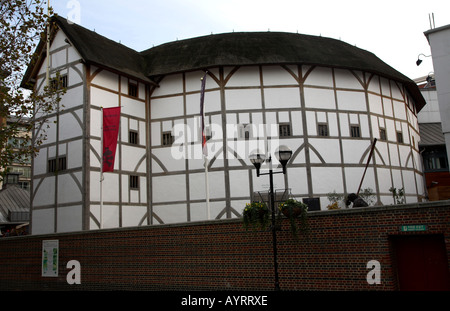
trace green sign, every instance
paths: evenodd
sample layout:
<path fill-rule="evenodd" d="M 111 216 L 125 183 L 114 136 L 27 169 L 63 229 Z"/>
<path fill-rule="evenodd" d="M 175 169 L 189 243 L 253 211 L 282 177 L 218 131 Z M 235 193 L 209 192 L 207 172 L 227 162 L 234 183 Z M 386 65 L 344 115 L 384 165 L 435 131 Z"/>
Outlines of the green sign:
<path fill-rule="evenodd" d="M 404 232 L 425 231 L 427 230 L 427 226 L 425 225 L 404 225 L 400 227 L 400 231 Z"/>
<path fill-rule="evenodd" d="M 59 240 L 42 240 L 42 277 L 58 277 L 58 266 Z"/>

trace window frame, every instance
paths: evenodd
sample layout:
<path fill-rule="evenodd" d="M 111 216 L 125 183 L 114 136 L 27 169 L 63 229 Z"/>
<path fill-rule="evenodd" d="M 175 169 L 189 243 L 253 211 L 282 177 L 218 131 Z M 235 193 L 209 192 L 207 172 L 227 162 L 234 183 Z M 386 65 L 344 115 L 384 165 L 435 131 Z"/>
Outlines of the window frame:
<path fill-rule="evenodd" d="M 137 98 L 139 97 L 139 87 L 138 83 L 130 81 L 128 83 L 128 94 L 130 97 Z"/>
<path fill-rule="evenodd" d="M 139 190 L 140 188 L 140 183 L 139 176 L 137 175 L 129 175 L 129 189 L 132 190 Z"/>
<path fill-rule="evenodd" d="M 128 138 L 128 142 L 133 145 L 139 145 L 139 135 L 138 131 L 133 130 L 129 130 Z"/>
<path fill-rule="evenodd" d="M 64 156 L 51 158 L 47 160 L 47 173 L 56 173 L 64 171 L 68 170 L 67 169 L 67 157 L 65 154 Z"/>
<path fill-rule="evenodd" d="M 361 136 L 361 129 L 360 125 L 356 125 L 356 124 L 354 125 L 350 125 L 350 136 L 353 138 L 360 138 Z M 354 132 L 357 130 L 357 133 Z"/>
<path fill-rule="evenodd" d="M 62 90 L 63 89 L 68 87 L 68 74 L 63 74 L 65 75 L 59 75 L 50 79 L 50 88 L 54 91 Z"/>
<path fill-rule="evenodd" d="M 252 128 L 251 124 L 247 123 L 240 123 L 242 124 L 238 124 L 237 129 L 238 127 L 238 139 L 249 140 L 252 138 Z"/>
<path fill-rule="evenodd" d="M 404 144 L 404 140 L 403 133 L 402 131 L 397 131 L 396 134 L 397 138 L 397 142 L 400 144 Z"/>
<path fill-rule="evenodd" d="M 161 133 L 161 145 L 164 146 L 172 146 L 174 142 L 174 136 L 173 136 L 171 131 L 165 131 Z M 169 137 L 170 137 L 170 139 L 166 139 Z"/>
<path fill-rule="evenodd" d="M 278 127 L 279 133 L 278 132 L 280 138 L 283 137 L 292 137 L 292 127 L 290 123 L 279 123 Z"/>
<path fill-rule="evenodd" d="M 317 126 L 317 132 L 318 136 L 323 137 L 328 137 L 330 136 L 328 123 L 318 123 Z"/>
<path fill-rule="evenodd" d="M 379 128 L 379 132 L 380 140 L 383 141 L 387 141 L 387 133 L 385 128 Z"/>
<path fill-rule="evenodd" d="M 445 147 L 445 145 L 441 145 L 443 146 L 438 146 L 425 148 L 422 152 L 423 161 L 424 167 L 424 173 L 435 172 L 447 172 L 449 166 L 448 159 Z"/>

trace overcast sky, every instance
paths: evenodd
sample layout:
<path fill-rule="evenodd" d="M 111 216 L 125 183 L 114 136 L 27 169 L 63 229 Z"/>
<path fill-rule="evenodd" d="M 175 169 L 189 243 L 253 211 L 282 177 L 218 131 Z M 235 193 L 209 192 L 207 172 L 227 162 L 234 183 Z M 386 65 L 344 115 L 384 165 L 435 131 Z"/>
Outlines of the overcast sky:
<path fill-rule="evenodd" d="M 388 64 L 412 79 L 434 72 L 431 58 L 423 58 L 423 62 L 418 68 L 415 63 L 419 54 L 431 55 L 430 48 L 423 33 L 430 28 L 429 14 L 434 13 L 435 28 L 450 24 L 450 0 L 419 1 L 415 0 L 378 0 L 374 1 L 354 0 L 271 0 L 125 0 L 50 0 L 50 4 L 59 15 L 73 20 L 87 28 L 136 50 L 141 51 L 163 43 L 211 34 L 246 31 L 278 31 L 308 34 L 339 39 L 375 54 Z"/>

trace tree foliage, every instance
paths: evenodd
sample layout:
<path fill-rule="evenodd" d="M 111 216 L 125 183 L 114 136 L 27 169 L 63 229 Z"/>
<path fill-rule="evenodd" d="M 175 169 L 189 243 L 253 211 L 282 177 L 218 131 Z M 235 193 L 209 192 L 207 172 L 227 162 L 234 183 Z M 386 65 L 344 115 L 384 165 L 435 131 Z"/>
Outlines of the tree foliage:
<path fill-rule="evenodd" d="M 36 154 L 37 148 L 46 138 L 46 128 L 48 128 L 48 115 L 57 111 L 61 97 L 65 90 L 56 88 L 49 85 L 39 91 L 22 89 L 21 83 L 27 67 L 37 61 L 36 48 L 40 40 L 45 40 L 47 23 L 52 11 L 47 12 L 47 2 L 40 0 L 0 0 L 0 130 L 0 175 L 5 173 L 8 166 L 14 163 L 21 163 L 27 161 Z M 36 135 L 30 135 L 34 130 Z"/>

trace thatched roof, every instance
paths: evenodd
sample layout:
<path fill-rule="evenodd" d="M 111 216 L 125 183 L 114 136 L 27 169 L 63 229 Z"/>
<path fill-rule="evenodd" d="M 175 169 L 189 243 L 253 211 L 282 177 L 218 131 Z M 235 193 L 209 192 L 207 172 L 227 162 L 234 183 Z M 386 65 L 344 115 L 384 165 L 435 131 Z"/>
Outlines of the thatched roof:
<path fill-rule="evenodd" d="M 141 53 L 146 59 L 148 63 L 147 72 L 149 76 L 220 66 L 233 65 L 299 64 L 318 65 L 353 69 L 372 72 L 391 77 L 397 80 L 409 80 L 403 75 L 383 62 L 373 54 L 338 40 L 322 37 L 300 34 L 277 32 L 240 32 L 212 35 L 173 42 L 154 47 Z"/>
<path fill-rule="evenodd" d="M 348 44 L 342 41 L 324 37 L 290 33 L 276 32 L 242 32 L 211 35 L 167 43 L 141 52 L 135 51 L 121 44 L 108 39 L 94 32 L 75 24 L 68 23 L 66 19 L 54 15 L 53 20 L 58 27 L 62 29 L 86 62 L 113 69 L 134 76 L 143 80 L 153 81 L 155 77 L 174 73 L 206 69 L 223 66 L 238 66 L 284 64 L 299 64 L 314 65 L 365 71 L 398 81 L 404 84 L 414 99 L 418 110 L 424 106 L 425 102 L 415 83 L 410 79 L 385 63 L 372 53 Z"/>

